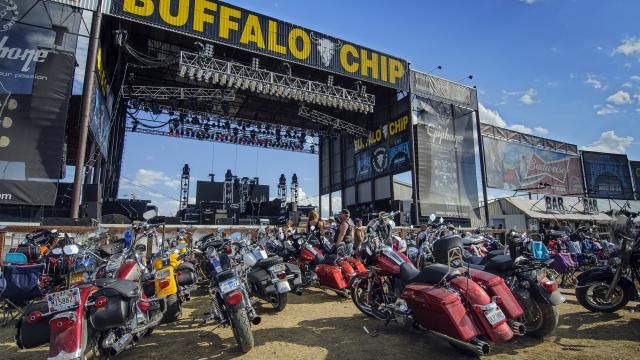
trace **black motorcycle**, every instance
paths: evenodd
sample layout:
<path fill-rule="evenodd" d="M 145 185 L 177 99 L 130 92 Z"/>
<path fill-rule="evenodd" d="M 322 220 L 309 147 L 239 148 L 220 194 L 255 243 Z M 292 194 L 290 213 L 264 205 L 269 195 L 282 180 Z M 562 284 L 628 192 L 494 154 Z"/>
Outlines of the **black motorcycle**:
<path fill-rule="evenodd" d="M 513 232 L 510 236 L 509 255 L 505 255 L 503 250 L 495 250 L 483 257 L 465 256 L 465 264 L 456 264 L 462 267 L 467 267 L 488 272 L 500 276 L 505 282 L 518 301 L 524 312 L 524 316 L 518 320 L 526 326 L 526 335 L 542 338 L 546 337 L 554 331 L 558 325 L 559 317 L 557 306 L 566 301 L 558 289 L 558 285 L 548 272 L 546 263 L 527 255 L 527 246 L 519 234 Z M 447 264 L 449 251 L 454 248 L 459 247 L 463 253 L 464 243 L 461 237 L 454 235 L 436 240 L 433 244 L 433 256 L 436 262 Z"/>
<path fill-rule="evenodd" d="M 596 267 L 582 273 L 577 277 L 576 296 L 579 303 L 588 310 L 594 312 L 614 312 L 625 306 L 630 301 L 640 299 L 636 285 L 640 280 L 640 232 L 632 232 L 633 220 L 638 214 L 622 213 L 617 216 L 617 220 L 614 226 L 614 236 L 620 244 L 617 252 L 606 267 Z"/>

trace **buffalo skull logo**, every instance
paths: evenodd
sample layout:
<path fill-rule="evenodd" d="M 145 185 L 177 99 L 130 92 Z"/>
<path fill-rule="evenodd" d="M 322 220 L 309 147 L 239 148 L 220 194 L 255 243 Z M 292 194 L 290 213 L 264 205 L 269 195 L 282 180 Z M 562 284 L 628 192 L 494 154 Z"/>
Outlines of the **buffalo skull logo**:
<path fill-rule="evenodd" d="M 335 42 L 328 38 L 320 38 L 313 33 L 311 33 L 311 37 L 312 41 L 316 44 L 320 57 L 322 63 L 325 67 L 329 67 L 336 51 L 338 49 L 342 47 L 342 42 L 338 40 Z"/>

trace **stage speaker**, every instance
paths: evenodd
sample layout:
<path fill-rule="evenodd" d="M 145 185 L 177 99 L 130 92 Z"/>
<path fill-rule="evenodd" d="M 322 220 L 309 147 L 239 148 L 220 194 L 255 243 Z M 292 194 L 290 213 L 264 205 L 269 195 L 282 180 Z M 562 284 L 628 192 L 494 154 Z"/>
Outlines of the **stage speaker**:
<path fill-rule="evenodd" d="M 219 225 L 234 225 L 234 223 L 233 219 L 227 218 L 220 218 L 216 217 L 216 224 Z"/>
<path fill-rule="evenodd" d="M 254 221 L 253 219 L 241 218 L 243 219 L 239 219 L 238 225 L 253 225 Z"/>
<path fill-rule="evenodd" d="M 90 219 L 94 219 L 98 221 L 99 222 L 101 222 L 102 208 L 102 204 L 101 202 L 93 201 L 88 201 L 90 202 L 86 202 L 83 204 L 85 215 L 85 217 L 87 217 Z"/>
<path fill-rule="evenodd" d="M 83 202 L 102 202 L 102 194 L 101 185 L 99 184 L 84 184 L 83 187 Z"/>

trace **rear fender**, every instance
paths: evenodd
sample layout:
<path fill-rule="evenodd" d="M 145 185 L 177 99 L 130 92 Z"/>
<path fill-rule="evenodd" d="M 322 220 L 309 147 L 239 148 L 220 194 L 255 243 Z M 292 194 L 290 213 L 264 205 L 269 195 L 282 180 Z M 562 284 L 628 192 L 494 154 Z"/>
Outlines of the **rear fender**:
<path fill-rule="evenodd" d="M 85 305 L 89 296 L 98 289 L 94 287 L 80 288 L 80 306 L 74 310 L 63 312 L 56 315 L 50 320 L 50 336 L 49 359 L 62 360 L 79 358 L 84 354 L 87 348 L 88 336 L 88 327 L 87 314 L 85 310 Z"/>
<path fill-rule="evenodd" d="M 370 272 L 368 271 L 364 271 L 366 272 L 360 272 L 351 277 L 348 284 L 348 287 L 351 287 L 356 280 L 361 279 L 368 279 L 370 275 Z"/>

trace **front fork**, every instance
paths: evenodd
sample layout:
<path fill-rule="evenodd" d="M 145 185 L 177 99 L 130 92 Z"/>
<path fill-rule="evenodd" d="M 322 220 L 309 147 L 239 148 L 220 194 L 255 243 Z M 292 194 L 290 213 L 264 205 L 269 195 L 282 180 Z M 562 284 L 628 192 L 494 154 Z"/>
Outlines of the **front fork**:
<path fill-rule="evenodd" d="M 618 267 L 610 284 L 606 295 L 606 299 L 609 300 L 610 299 L 615 288 L 622 276 L 622 266 L 618 266 Z"/>

